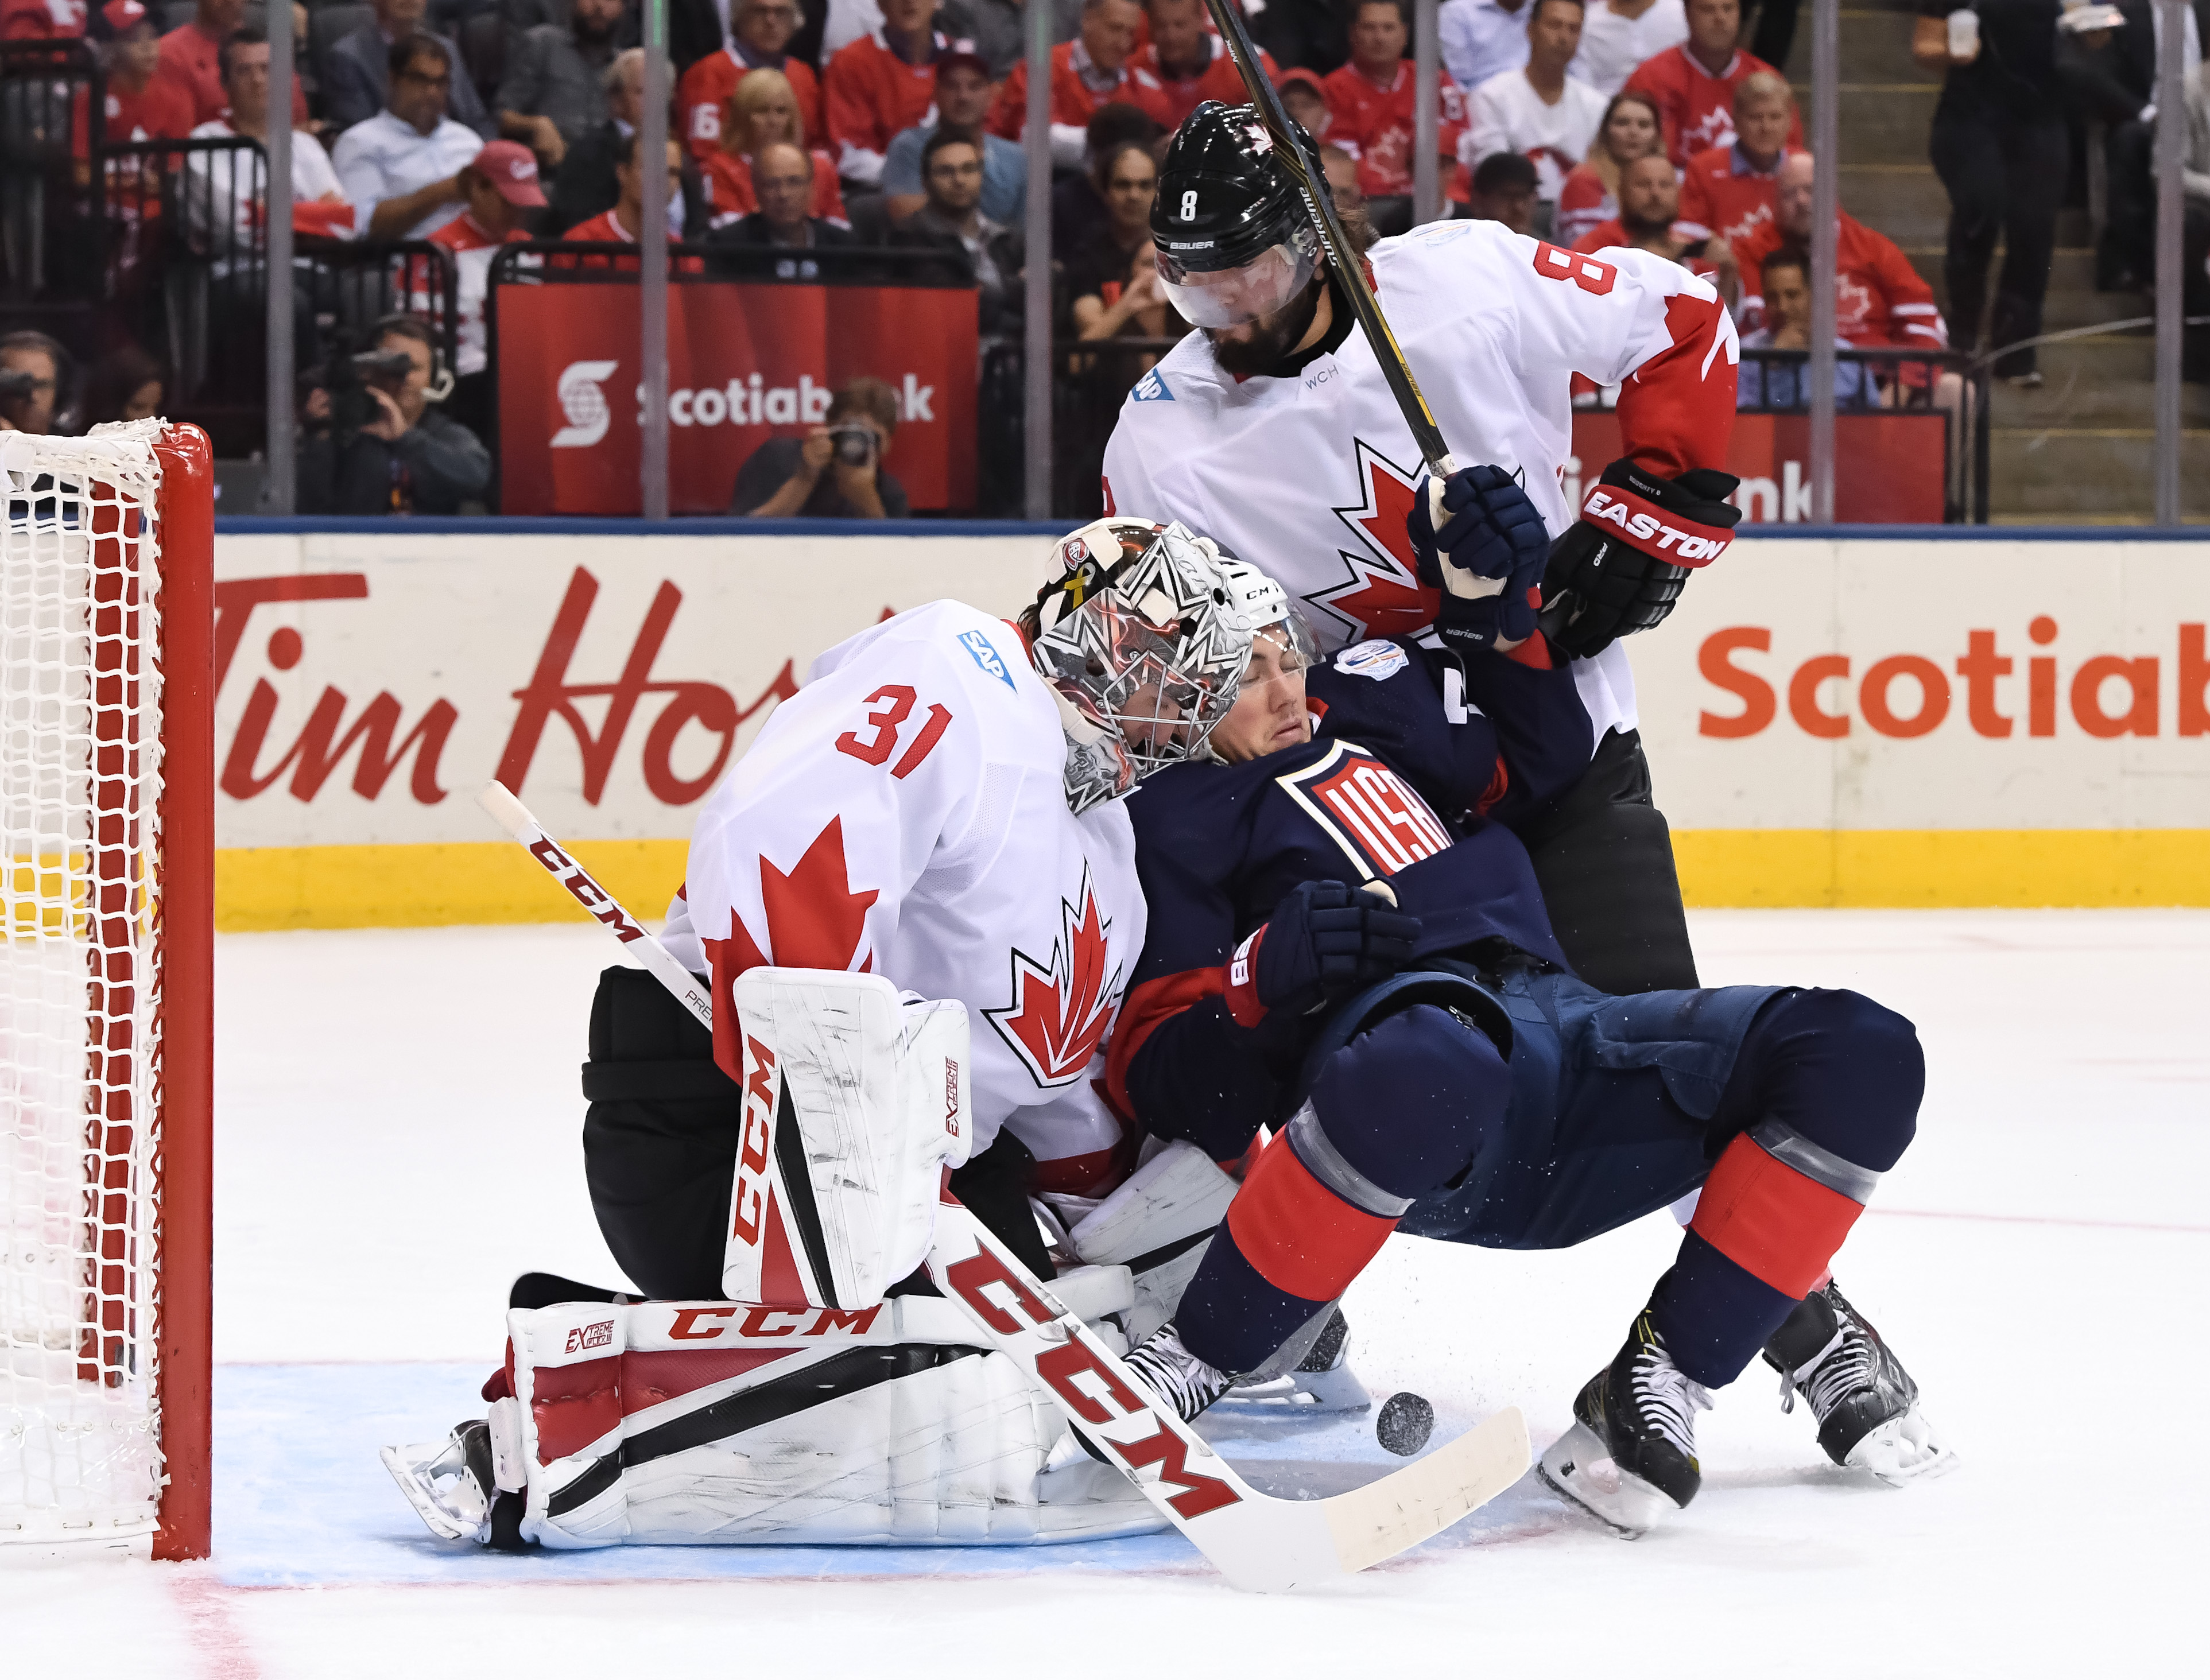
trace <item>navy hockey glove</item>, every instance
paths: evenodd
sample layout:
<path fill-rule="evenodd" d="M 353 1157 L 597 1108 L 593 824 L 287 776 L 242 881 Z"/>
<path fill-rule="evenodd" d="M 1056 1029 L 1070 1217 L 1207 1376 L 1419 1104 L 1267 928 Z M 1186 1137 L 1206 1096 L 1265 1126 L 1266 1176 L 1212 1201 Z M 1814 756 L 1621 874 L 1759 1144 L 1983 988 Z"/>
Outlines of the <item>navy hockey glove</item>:
<path fill-rule="evenodd" d="M 1303 882 L 1279 903 L 1269 920 L 1235 949 L 1230 962 L 1227 1002 L 1232 1018 L 1242 1027 L 1257 1027 L 1271 1011 L 1298 1016 L 1389 977 L 1411 960 L 1422 926 L 1418 918 L 1399 912 L 1387 888 L 1355 890 L 1337 880 Z"/>
<path fill-rule="evenodd" d="M 1669 480 L 1624 458 L 1613 462 L 1585 497 L 1581 517 L 1553 545 L 1542 586 L 1546 604 L 1540 621 L 1551 643 L 1573 657 L 1593 657 L 1618 637 L 1651 628 L 1670 613 L 1690 570 L 1707 565 L 1726 549 L 1741 512 L 1726 500 L 1740 481 L 1734 474 L 1700 468 Z"/>
<path fill-rule="evenodd" d="M 1524 641 L 1535 629 L 1536 608 L 1528 595 L 1543 574 L 1549 553 L 1549 535 L 1539 512 L 1514 478 L 1492 464 L 1461 469 L 1445 480 L 1441 498 L 1446 518 L 1439 532 L 1433 526 L 1428 480 L 1422 480 L 1406 522 L 1423 584 L 1443 590 L 1435 626 L 1445 644 L 1460 651 L 1487 648 L 1498 639 Z"/>

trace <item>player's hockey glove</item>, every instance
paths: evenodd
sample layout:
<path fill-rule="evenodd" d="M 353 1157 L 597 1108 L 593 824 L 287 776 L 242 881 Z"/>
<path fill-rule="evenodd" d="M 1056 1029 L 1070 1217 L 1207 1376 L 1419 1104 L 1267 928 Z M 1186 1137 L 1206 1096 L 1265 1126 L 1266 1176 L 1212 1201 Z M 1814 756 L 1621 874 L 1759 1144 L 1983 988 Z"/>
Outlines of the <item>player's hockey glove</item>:
<path fill-rule="evenodd" d="M 1443 591 L 1435 626 L 1445 644 L 1461 652 L 1487 648 L 1498 640 L 1524 641 L 1536 628 L 1536 607 L 1529 595 L 1543 574 L 1551 547 L 1542 516 L 1516 480 L 1494 465 L 1481 465 L 1458 470 L 1444 481 L 1441 499 L 1446 518 L 1439 531 L 1434 527 L 1428 480 L 1421 481 L 1407 523 L 1422 583 Z"/>
<path fill-rule="evenodd" d="M 1227 1000 L 1230 1015 L 1242 1027 L 1257 1027 L 1271 1015 L 1300 1016 L 1392 976 L 1411 960 L 1422 926 L 1418 918 L 1400 912 L 1387 889 L 1354 891 L 1341 881 L 1303 882 L 1279 903 L 1269 920 L 1236 947 L 1230 962 Z"/>
<path fill-rule="evenodd" d="M 1651 628 L 1670 613 L 1691 570 L 1707 565 L 1725 550 L 1741 513 L 1726 500 L 1740 481 L 1734 474 L 1700 468 L 1669 480 L 1624 458 L 1612 462 L 1585 499 L 1581 517 L 1552 545 L 1543 583 L 1542 625 L 1552 644 L 1573 657 L 1593 657 L 1618 637 Z"/>

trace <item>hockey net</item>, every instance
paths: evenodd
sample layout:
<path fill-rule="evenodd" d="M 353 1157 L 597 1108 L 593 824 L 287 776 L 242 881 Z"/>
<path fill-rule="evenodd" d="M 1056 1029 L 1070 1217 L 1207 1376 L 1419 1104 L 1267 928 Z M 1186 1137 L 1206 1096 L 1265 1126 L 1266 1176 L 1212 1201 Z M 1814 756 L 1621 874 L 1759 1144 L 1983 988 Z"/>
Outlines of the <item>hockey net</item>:
<path fill-rule="evenodd" d="M 207 1089 L 212 863 L 209 696 L 212 486 L 204 436 L 144 420 L 65 439 L 0 432 L 0 1544 L 88 1542 L 196 1556 L 207 1551 Z"/>

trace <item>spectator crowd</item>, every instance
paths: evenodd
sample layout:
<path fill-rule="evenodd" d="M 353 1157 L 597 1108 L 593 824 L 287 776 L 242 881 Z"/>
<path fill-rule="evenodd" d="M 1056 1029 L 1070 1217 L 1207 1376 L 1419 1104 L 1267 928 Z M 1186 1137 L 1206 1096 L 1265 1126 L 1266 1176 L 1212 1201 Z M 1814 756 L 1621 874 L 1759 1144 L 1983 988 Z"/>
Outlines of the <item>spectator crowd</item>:
<path fill-rule="evenodd" d="M 482 504 L 493 478 L 486 306 L 492 260 L 510 244 L 564 239 L 602 249 L 527 259 L 571 269 L 635 267 L 607 250 L 652 236 L 685 245 L 677 272 L 763 280 L 973 286 L 983 347 L 1017 343 L 1025 305 L 1028 87 L 1022 0 L 669 0 L 673 94 L 665 162 L 640 154 L 644 77 L 639 0 L 395 0 L 271 7 L 243 0 L 0 0 L 8 85 L 57 73 L 27 46 L 84 42 L 72 63 L 97 66 L 100 121 L 72 115 L 77 178 L 138 184 L 164 144 L 188 215 L 164 231 L 148 196 L 101 260 L 118 291 L 158 232 L 206 257 L 204 309 L 257 340 L 265 311 L 263 142 L 273 99 L 290 101 L 293 219 L 302 274 L 345 248 L 426 240 L 457 275 L 453 322 L 438 317 L 418 263 L 370 319 L 337 319 L 305 287 L 294 312 L 303 511 L 447 511 Z M 1643 249 L 1710 278 L 1756 351 L 1807 347 L 1812 159 L 1785 64 L 1796 4 L 1768 0 L 1747 21 L 1740 0 L 1445 0 L 1435 165 L 1449 215 L 1489 219 L 1579 251 Z M 2098 285 L 2139 286 L 2153 266 L 2155 27 L 2149 0 L 1981 0 L 1970 9 L 1922 0 L 1911 50 L 1942 82 L 1929 154 L 1953 207 L 1943 269 L 1948 314 L 1892 239 L 1843 214 L 1835 275 L 1839 341 L 1855 350 L 2000 352 L 1996 373 L 2029 383 L 2075 126 L 2096 124 L 2108 215 L 2096 257 Z M 1057 373 L 1090 411 L 1066 432 L 1074 453 L 1099 449 L 1120 395 L 1186 330 L 1157 282 L 1148 226 L 1160 159 L 1175 126 L 1203 100 L 1242 100 L 1242 88 L 1200 0 L 1024 0 L 1054 8 L 1048 107 Z M 1419 166 L 1409 0 L 1270 0 L 1249 19 L 1288 109 L 1320 145 L 1337 202 L 1368 239 L 1409 229 Z M 0 426 L 35 432 L 158 409 L 191 352 L 196 383 L 213 353 L 179 341 L 175 299 L 79 332 L 0 331 Z M 825 420 L 732 464 L 733 512 L 879 517 L 903 511 L 907 495 L 885 468 L 900 417 L 891 386 L 863 378 L 840 390 Z M 2210 313 L 2210 134 L 2190 12 L 2187 122 L 2189 310 Z M 1956 402 L 1940 376 L 1850 360 L 1836 374 L 1846 407 Z M 1801 366 L 1753 356 L 1740 373 L 1745 406 L 1801 407 Z M 293 85 L 270 87 L 269 17 L 294 32 Z M 667 226 L 643 227 L 644 183 L 667 169 Z M 31 289 L 10 258 L 10 298 Z"/>

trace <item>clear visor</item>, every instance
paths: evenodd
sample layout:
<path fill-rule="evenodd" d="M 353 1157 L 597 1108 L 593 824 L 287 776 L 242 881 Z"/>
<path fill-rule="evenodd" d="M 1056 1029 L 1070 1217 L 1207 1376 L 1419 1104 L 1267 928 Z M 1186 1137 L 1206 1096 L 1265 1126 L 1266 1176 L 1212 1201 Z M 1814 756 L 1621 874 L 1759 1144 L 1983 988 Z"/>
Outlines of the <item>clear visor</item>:
<path fill-rule="evenodd" d="M 1277 243 L 1250 263 L 1237 268 L 1200 273 L 1189 272 L 1162 250 L 1157 255 L 1156 269 L 1168 297 L 1182 317 L 1200 329 L 1236 326 L 1276 312 L 1297 296 L 1311 279 L 1316 264 L 1307 241 Z"/>

